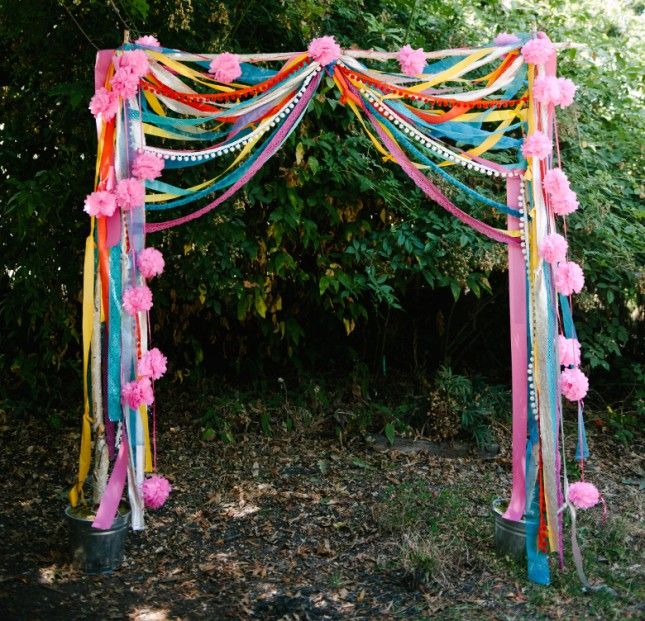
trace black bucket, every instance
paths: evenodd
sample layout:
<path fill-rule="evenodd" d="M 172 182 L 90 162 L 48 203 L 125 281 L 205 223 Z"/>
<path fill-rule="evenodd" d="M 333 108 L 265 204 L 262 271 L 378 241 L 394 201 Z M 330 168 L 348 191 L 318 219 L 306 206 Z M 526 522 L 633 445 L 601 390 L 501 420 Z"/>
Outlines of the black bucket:
<path fill-rule="evenodd" d="M 130 517 L 129 511 L 123 514 L 118 513 L 110 529 L 104 530 L 92 528 L 92 521 L 73 515 L 71 507 L 67 507 L 65 514 L 70 526 L 70 544 L 74 565 L 81 570 L 89 574 L 108 573 L 118 568 L 123 560 L 125 543 Z"/>
<path fill-rule="evenodd" d="M 500 499 L 493 500 L 493 512 L 495 527 L 495 547 L 498 554 L 512 557 L 519 560 L 525 559 L 526 551 L 526 528 L 525 520 L 517 521 L 506 519 L 503 515 L 507 505 Z"/>

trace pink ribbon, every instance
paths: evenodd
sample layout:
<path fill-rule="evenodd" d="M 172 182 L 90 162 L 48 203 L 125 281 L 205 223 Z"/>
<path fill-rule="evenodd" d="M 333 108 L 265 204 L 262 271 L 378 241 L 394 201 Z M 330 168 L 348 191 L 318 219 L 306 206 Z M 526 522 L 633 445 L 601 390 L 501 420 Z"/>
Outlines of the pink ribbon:
<path fill-rule="evenodd" d="M 124 426 L 118 455 L 111 475 L 103 495 L 93 523 L 92 527 L 97 529 L 106 530 L 111 528 L 115 519 L 122 496 L 125 485 L 128 462 L 128 441 L 125 432 Z"/>
<path fill-rule="evenodd" d="M 526 278 L 524 259 L 520 247 L 508 245 L 509 304 L 512 376 L 512 489 L 510 502 L 503 518 L 515 521 L 521 521 L 525 512 L 526 498 L 525 478 L 526 474 L 527 412 L 527 386 L 528 382 L 527 369 Z M 507 203 L 509 207 L 517 208 L 521 185 L 520 178 L 507 178 Z M 508 216 L 508 230 L 519 230 L 519 221 L 516 217 Z"/>

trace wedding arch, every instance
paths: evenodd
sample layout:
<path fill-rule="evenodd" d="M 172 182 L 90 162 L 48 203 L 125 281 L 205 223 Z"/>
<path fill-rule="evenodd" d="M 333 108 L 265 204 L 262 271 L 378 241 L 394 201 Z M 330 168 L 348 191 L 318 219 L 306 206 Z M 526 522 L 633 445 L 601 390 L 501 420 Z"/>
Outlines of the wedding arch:
<path fill-rule="evenodd" d="M 585 283 L 579 265 L 567 259 L 564 218 L 579 206 L 561 166 L 555 109 L 571 104 L 576 88 L 570 80 L 556 77 L 556 47 L 544 33 L 512 35 L 504 33 L 485 46 L 428 52 L 408 46 L 391 53 L 340 48 L 332 36 L 319 37 L 303 52 L 267 54 L 198 54 L 164 48 L 151 36 L 97 54 L 94 95 L 89 106 L 97 121 L 98 145 L 94 190 L 84 203 L 91 220 L 84 261 L 83 324 L 84 409 L 78 478 L 69 495 L 72 506 L 85 502 L 84 489 L 93 455 L 95 470 L 102 474 L 94 484 L 94 501 L 99 505 L 93 527 L 110 528 L 127 483 L 133 529 L 144 529 L 144 507 L 160 507 L 171 487 L 157 472 L 153 384 L 166 370 L 166 358 L 151 344 L 148 313 L 153 301 L 147 282 L 163 270 L 163 256 L 149 244 L 155 233 L 178 226 L 205 215 L 231 197 L 248 182 L 297 127 L 325 76 L 337 86 L 341 103 L 351 109 L 379 155 L 401 168 L 429 199 L 475 230 L 508 247 L 512 380 L 512 491 L 505 518 L 526 521 L 529 579 L 544 584 L 549 582 L 548 552 L 556 552 L 563 559 L 563 511 L 568 510 L 572 519 L 572 544 L 578 572 L 584 580 L 575 534 L 575 499 L 570 490 L 562 448 L 562 397 L 578 403 L 578 460 L 587 458 L 582 402 L 589 382 L 579 368 L 580 350 L 571 315 L 570 297 Z M 468 203 L 482 203 L 507 217 L 504 229 L 481 220 L 459 207 L 439 189 L 433 178 L 456 187 Z M 500 202 L 461 182 L 453 171 L 460 166 L 505 185 L 506 201 Z M 188 167 L 203 180 L 186 188 L 181 183 Z M 183 210 L 172 219 L 162 217 L 169 210 Z"/>

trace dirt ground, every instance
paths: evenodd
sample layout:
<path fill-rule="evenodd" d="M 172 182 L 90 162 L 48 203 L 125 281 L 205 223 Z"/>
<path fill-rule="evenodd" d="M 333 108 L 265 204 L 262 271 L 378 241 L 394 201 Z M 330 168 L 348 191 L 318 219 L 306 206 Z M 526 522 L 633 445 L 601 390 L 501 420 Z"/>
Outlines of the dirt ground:
<path fill-rule="evenodd" d="M 545 588 L 527 583 L 523 565 L 495 556 L 490 501 L 510 488 L 510 452 L 502 437 L 500 454 L 492 460 L 477 456 L 443 457 L 426 453 L 398 453 L 356 438 L 341 445 L 336 438 L 311 437 L 303 430 L 270 439 L 257 433 L 237 438 L 234 445 L 202 441 L 199 426 L 185 416 L 176 415 L 171 426 L 163 423 L 159 439 L 160 471 L 170 479 L 175 489 L 164 509 L 147 513 L 147 530 L 128 534 L 125 562 L 111 575 L 85 576 L 70 566 L 63 515 L 67 489 L 75 473 L 78 430 L 53 431 L 34 421 L 0 428 L 2 483 L 0 502 L 0 619 L 124 619 L 158 621 L 169 619 L 281 619 L 285 620 L 388 619 L 643 619 L 643 473 L 639 447 L 625 447 L 599 432 L 590 434 L 593 455 L 585 474 L 602 488 L 609 507 L 609 521 L 603 526 L 598 509 L 580 516 L 580 536 L 590 581 L 608 586 L 594 593 L 582 593 L 570 560 L 561 574 L 552 563 L 553 585 Z"/>

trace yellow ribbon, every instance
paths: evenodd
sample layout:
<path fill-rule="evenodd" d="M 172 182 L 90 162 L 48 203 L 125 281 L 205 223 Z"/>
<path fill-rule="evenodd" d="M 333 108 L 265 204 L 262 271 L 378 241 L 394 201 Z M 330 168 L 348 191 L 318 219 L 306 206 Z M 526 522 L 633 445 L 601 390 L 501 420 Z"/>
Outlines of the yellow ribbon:
<path fill-rule="evenodd" d="M 84 265 L 82 328 L 83 350 L 83 387 L 84 407 L 83 412 L 78 476 L 76 484 L 69 490 L 69 499 L 72 506 L 76 507 L 79 500 L 84 501 L 83 487 L 89 471 L 91 456 L 91 431 L 92 419 L 90 413 L 88 378 L 89 352 L 93 328 L 93 315 L 95 268 L 95 251 L 94 234 L 95 218 L 91 217 L 90 233 L 86 239 Z"/>

